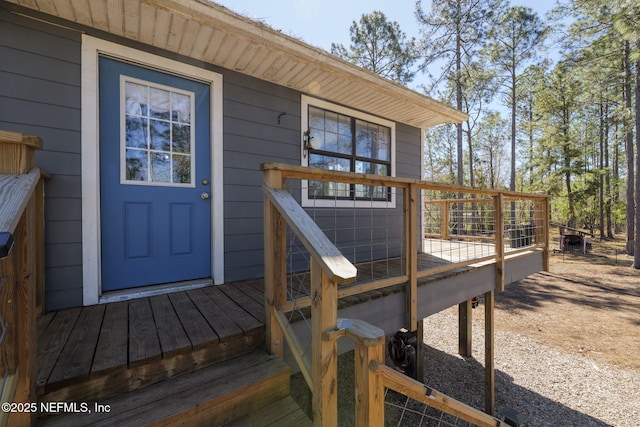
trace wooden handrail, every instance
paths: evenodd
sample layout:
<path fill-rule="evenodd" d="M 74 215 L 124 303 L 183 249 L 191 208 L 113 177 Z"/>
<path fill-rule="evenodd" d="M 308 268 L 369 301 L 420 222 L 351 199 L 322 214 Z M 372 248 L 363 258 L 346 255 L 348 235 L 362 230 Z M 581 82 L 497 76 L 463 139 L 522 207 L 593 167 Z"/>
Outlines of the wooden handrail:
<path fill-rule="evenodd" d="M 274 189 L 264 185 L 263 191 L 280 214 L 285 218 L 287 223 L 294 231 L 296 235 L 302 242 L 311 255 L 319 264 L 330 280 L 340 284 L 348 284 L 356 280 L 357 268 L 347 259 L 341 253 L 318 226 L 302 208 L 289 192 L 283 189 Z"/>
<path fill-rule="evenodd" d="M 40 169 L 34 168 L 27 174 L 0 174 L 0 233 L 8 233 L 13 234 L 29 201 L 35 190 L 40 178 Z"/>
<path fill-rule="evenodd" d="M 419 189 L 423 189 L 457 193 L 478 194 L 490 196 L 494 196 L 498 194 L 502 194 L 506 197 L 517 199 L 523 198 L 527 199 L 536 200 L 549 199 L 550 195 L 540 194 L 534 194 L 503 190 L 460 186 L 451 184 L 438 183 L 417 179 L 375 175 L 338 171 L 331 171 L 324 169 L 276 163 L 263 163 L 260 168 L 264 171 L 279 171 L 285 179 L 315 180 L 320 181 L 348 183 L 351 184 L 362 184 L 376 186 L 399 187 L 407 187 L 410 185 L 417 185 Z M 468 199 L 462 199 L 463 202 Z"/>

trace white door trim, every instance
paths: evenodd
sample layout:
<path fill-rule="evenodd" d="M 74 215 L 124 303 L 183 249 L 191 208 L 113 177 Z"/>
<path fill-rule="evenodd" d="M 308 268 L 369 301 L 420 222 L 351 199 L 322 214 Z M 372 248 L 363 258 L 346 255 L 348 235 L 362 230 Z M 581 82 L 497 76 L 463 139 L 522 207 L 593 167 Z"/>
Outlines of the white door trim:
<path fill-rule="evenodd" d="M 211 220 L 212 238 L 212 256 L 211 265 L 213 283 L 218 284 L 224 283 L 224 242 L 223 199 L 223 116 L 222 75 L 214 72 L 86 35 L 82 35 L 81 75 L 81 132 L 82 228 L 83 278 L 83 305 L 92 305 L 101 302 L 100 199 L 99 133 L 98 74 L 98 57 L 102 54 L 113 58 L 208 83 L 211 88 L 211 167 L 212 171 L 211 182 L 212 216 Z"/>

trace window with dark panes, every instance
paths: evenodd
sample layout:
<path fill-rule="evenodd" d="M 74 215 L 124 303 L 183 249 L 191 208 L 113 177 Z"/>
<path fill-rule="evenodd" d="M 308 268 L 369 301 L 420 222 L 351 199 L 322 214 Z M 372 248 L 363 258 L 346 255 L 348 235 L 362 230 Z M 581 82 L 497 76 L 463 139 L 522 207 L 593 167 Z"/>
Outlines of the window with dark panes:
<path fill-rule="evenodd" d="M 308 135 L 307 147 L 309 159 L 308 166 L 331 170 L 391 176 L 392 131 L 390 127 L 314 106 L 308 105 Z M 391 201 L 391 192 L 388 187 L 314 181 L 309 181 L 308 199 L 334 199 Z"/>

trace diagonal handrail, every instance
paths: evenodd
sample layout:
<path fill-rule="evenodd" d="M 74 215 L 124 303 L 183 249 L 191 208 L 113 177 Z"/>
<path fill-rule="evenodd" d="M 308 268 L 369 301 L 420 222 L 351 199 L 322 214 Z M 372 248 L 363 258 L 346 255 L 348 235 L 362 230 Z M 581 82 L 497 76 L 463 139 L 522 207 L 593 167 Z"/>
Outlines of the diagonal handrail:
<path fill-rule="evenodd" d="M 265 185 L 262 190 L 277 210 L 282 215 L 314 259 L 318 262 L 331 281 L 340 284 L 348 284 L 355 281 L 357 269 L 335 246 L 318 226 L 291 195 L 286 189 L 275 189 Z"/>

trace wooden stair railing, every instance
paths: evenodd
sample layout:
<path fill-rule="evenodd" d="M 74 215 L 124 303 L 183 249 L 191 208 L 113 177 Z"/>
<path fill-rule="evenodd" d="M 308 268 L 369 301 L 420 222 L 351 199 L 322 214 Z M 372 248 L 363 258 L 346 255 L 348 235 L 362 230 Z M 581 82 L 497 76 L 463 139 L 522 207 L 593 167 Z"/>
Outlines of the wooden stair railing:
<path fill-rule="evenodd" d="M 386 375 L 384 369 L 372 377 L 368 374 L 371 359 L 382 365 L 384 334 L 380 336 L 374 327 L 351 322 L 355 329 L 339 326 L 337 311 L 339 297 L 402 283 L 406 284 L 407 307 L 405 313 L 407 327 L 415 331 L 419 326 L 417 299 L 417 280 L 436 272 L 447 271 L 481 261 L 495 261 L 496 275 L 495 289 L 504 290 L 504 269 L 505 253 L 502 232 L 503 228 L 505 199 L 533 201 L 542 215 L 538 220 L 535 250 L 543 250 L 544 268 L 548 268 L 549 243 L 548 234 L 549 200 L 547 196 L 437 184 L 418 180 L 341 172 L 287 165 L 263 163 L 264 223 L 265 326 L 266 346 L 271 353 L 284 357 L 285 339 L 312 392 L 312 407 L 314 426 L 337 426 L 337 338 L 349 335 L 356 343 L 356 358 L 368 361 L 365 369 L 356 367 L 357 407 L 358 425 L 376 425 L 384 418 L 383 377 L 392 386 L 397 377 Z M 408 255 L 405 260 L 405 274 L 339 290 L 337 286 L 355 282 L 357 270 L 340 252 L 294 198 L 285 188 L 287 179 L 298 180 L 311 180 L 385 186 L 402 189 L 404 242 Z M 487 204 L 493 200 L 495 231 L 495 254 L 482 258 L 420 271 L 417 265 L 417 241 L 418 233 L 417 208 L 421 190 L 431 190 L 474 194 L 484 197 Z M 286 294 L 287 273 L 286 262 L 287 254 L 286 229 L 288 225 L 310 254 L 311 291 L 309 296 L 295 301 L 298 306 L 311 307 L 311 362 L 305 359 L 303 350 L 283 313 L 292 309 Z M 465 418 L 483 421 L 478 425 L 496 425 L 494 418 L 458 402 Z M 487 378 L 487 412 L 493 412 L 493 368 Z M 509 257 L 533 249 L 529 247 L 509 252 Z M 367 331 L 365 339 L 353 331 Z M 460 324 L 461 331 L 468 331 L 471 327 Z M 471 311 L 471 302 L 467 301 L 467 312 Z M 443 402 L 454 402 L 447 396 Z M 439 401 L 431 398 L 427 404 Z M 441 238 L 447 238 L 445 230 Z"/>
<path fill-rule="evenodd" d="M 0 131 L 0 377 L 0 389 L 2 409 L 0 413 L 0 426 L 11 425 L 35 425 L 38 410 L 35 390 L 36 364 L 36 319 L 38 308 L 42 309 L 43 299 L 43 258 L 43 186 L 40 169 L 34 167 L 34 149 L 42 148 L 39 138 L 8 131 Z"/>
<path fill-rule="evenodd" d="M 283 180 L 276 171 L 267 175 L 263 189 L 265 197 L 265 305 L 267 318 L 265 323 L 268 349 L 273 353 L 284 357 L 283 340 L 286 339 L 302 372 L 312 391 L 312 408 L 314 425 L 330 426 L 337 425 L 337 341 L 333 339 L 324 339 L 323 332 L 337 329 L 338 284 L 351 283 L 356 279 L 357 268 L 346 259 L 289 193 L 282 188 Z M 285 301 L 286 268 L 283 264 L 286 257 L 284 224 L 289 226 L 307 249 L 311 258 L 311 329 L 312 353 L 310 367 L 303 357 L 301 348 L 294 335 L 289 333 L 288 322 L 280 312 Z"/>

